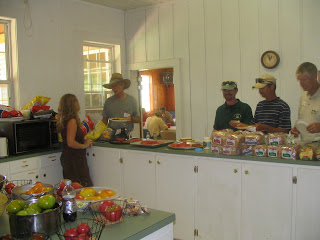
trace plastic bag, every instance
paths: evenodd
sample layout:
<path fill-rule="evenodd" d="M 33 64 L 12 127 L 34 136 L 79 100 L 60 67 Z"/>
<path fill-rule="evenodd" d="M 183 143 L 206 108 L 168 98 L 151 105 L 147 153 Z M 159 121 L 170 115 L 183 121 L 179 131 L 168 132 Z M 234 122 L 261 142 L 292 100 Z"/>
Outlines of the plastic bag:
<path fill-rule="evenodd" d="M 25 110 L 30 109 L 33 107 L 31 106 L 40 105 L 45 105 L 49 102 L 51 98 L 42 96 L 37 96 L 35 97 L 24 106 L 21 110 Z"/>
<path fill-rule="evenodd" d="M 104 132 L 107 127 L 102 121 L 100 121 L 95 125 L 94 129 L 85 136 L 85 139 L 90 139 L 94 141 L 94 140 L 98 139 L 103 132 Z"/>
<path fill-rule="evenodd" d="M 94 130 L 94 124 L 89 116 L 90 115 L 88 115 L 85 120 L 82 121 L 80 127 L 83 131 L 85 135 L 91 131 L 93 128 Z"/>
<path fill-rule="evenodd" d="M 23 114 L 19 111 L 15 110 L 13 107 L 2 105 L 0 105 L 0 118 L 4 118 L 19 117 L 23 117 Z"/>

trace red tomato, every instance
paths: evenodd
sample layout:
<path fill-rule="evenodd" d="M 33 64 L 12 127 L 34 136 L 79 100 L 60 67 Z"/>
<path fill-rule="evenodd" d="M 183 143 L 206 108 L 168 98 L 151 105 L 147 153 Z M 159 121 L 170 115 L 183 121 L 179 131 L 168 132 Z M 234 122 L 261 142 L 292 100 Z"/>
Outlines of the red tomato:
<path fill-rule="evenodd" d="M 77 229 L 75 228 L 69 228 L 71 229 L 67 229 L 64 233 L 65 240 L 72 240 L 77 239 L 74 237 L 77 237 L 79 235 Z"/>
<path fill-rule="evenodd" d="M 101 214 L 105 216 L 106 216 L 106 214 L 107 208 L 114 205 L 114 202 L 110 200 L 106 200 L 100 205 L 99 209 Z"/>
<path fill-rule="evenodd" d="M 141 144 L 144 145 L 149 145 L 158 144 L 158 142 L 156 141 L 152 141 L 146 140 L 148 141 L 142 141 Z"/>
<path fill-rule="evenodd" d="M 15 184 L 11 183 L 9 183 L 5 185 L 5 191 L 9 194 L 13 193 L 12 192 L 12 190 L 15 186 Z"/>
<path fill-rule="evenodd" d="M 88 234 L 82 233 L 77 236 L 76 240 L 90 240 L 91 235 L 90 231 Z"/>
<path fill-rule="evenodd" d="M 105 214 L 105 217 L 110 221 L 117 221 L 121 218 L 122 214 L 122 209 L 119 205 L 115 204 L 107 208 L 107 210 Z"/>
<path fill-rule="evenodd" d="M 84 234 L 88 232 L 90 232 L 90 228 L 88 224 L 86 223 L 80 223 L 79 225 L 78 223 L 77 229 L 78 233 L 84 233 Z"/>

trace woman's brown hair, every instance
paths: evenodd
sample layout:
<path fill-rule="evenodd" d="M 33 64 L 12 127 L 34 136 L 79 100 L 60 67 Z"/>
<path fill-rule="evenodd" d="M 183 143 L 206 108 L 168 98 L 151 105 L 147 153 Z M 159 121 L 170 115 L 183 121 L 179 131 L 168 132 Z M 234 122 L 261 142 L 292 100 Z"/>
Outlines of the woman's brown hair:
<path fill-rule="evenodd" d="M 80 126 L 80 121 L 78 113 L 79 113 L 79 104 L 78 100 L 76 96 L 72 94 L 66 94 L 61 97 L 59 104 L 57 118 L 57 131 L 61 133 L 68 123 L 69 120 L 73 118 L 76 119 L 77 125 Z"/>

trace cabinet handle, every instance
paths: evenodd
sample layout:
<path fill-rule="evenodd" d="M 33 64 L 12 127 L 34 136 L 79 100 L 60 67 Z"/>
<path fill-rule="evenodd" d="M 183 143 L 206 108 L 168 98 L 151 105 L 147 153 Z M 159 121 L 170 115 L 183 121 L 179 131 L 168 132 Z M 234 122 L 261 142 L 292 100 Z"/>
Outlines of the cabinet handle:
<path fill-rule="evenodd" d="M 35 172 L 30 172 L 27 174 L 35 174 Z"/>
<path fill-rule="evenodd" d="M 56 161 L 56 159 L 51 159 L 52 162 Z"/>
<path fill-rule="evenodd" d="M 36 175 L 36 179 L 40 178 L 38 177 L 40 176 Z"/>
<path fill-rule="evenodd" d="M 234 169 L 234 173 L 237 173 L 239 171 L 236 169 Z"/>
<path fill-rule="evenodd" d="M 28 167 L 27 163 L 26 165 L 22 165 L 21 167 Z"/>
<path fill-rule="evenodd" d="M 87 156 L 89 156 L 89 153 L 86 153 Z"/>
<path fill-rule="evenodd" d="M 244 173 L 247 174 L 249 173 L 248 170 L 245 170 Z"/>
<path fill-rule="evenodd" d="M 27 160 L 25 160 L 21 162 L 26 163 L 27 163 Z"/>
<path fill-rule="evenodd" d="M 42 175 L 45 177 L 46 177 L 46 174 Z"/>
<path fill-rule="evenodd" d="M 123 163 L 123 158 L 121 158 L 119 159 L 120 163 Z"/>
<path fill-rule="evenodd" d="M 93 154 L 92 154 L 94 158 L 95 156 L 94 152 Z"/>
<path fill-rule="evenodd" d="M 152 160 L 149 160 L 150 165 L 152 162 Z"/>
<path fill-rule="evenodd" d="M 158 160 L 157 163 L 158 164 L 162 163 Z"/>
<path fill-rule="evenodd" d="M 57 156 L 49 156 L 48 158 L 50 159 L 51 158 L 55 158 Z"/>

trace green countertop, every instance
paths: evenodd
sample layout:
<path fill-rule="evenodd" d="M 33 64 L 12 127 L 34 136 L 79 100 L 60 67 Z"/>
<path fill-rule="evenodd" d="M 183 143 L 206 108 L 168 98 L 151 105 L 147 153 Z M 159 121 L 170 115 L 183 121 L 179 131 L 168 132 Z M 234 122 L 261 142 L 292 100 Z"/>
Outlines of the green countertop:
<path fill-rule="evenodd" d="M 201 152 L 197 152 L 194 150 L 181 150 L 171 149 L 166 146 L 162 147 L 145 147 L 135 146 L 128 144 L 113 144 L 106 142 L 95 142 L 94 145 L 95 146 L 120 149 L 125 150 L 134 150 L 151 152 L 160 153 L 175 154 L 193 156 L 206 157 L 210 157 L 233 160 L 240 160 L 260 162 L 265 162 L 287 164 L 305 165 L 312 166 L 320 166 L 320 161 L 310 161 L 298 160 L 284 159 L 268 157 L 263 157 L 249 156 L 239 155 L 235 156 L 218 154 L 214 154 L 209 150 L 202 150 Z M 59 152 L 63 149 L 61 148 L 55 148 L 57 149 L 48 150 L 34 153 L 26 154 L 15 155 L 0 159 L 0 163 L 3 162 L 8 162 L 21 159 L 39 156 L 42 155 Z"/>
<path fill-rule="evenodd" d="M 108 226 L 104 228 L 100 239 L 105 240 L 109 239 L 116 240 L 125 240 L 123 239 L 132 240 L 137 240 L 149 235 L 154 232 L 171 223 L 175 222 L 175 214 L 157 210 L 149 209 L 151 213 L 148 215 L 143 215 L 128 217 L 124 217 L 124 221 L 120 223 Z M 0 236 L 10 233 L 9 218 L 5 212 L 0 218 Z M 57 240 L 59 239 L 56 234 L 52 234 L 51 237 L 52 240 Z M 90 217 L 90 213 L 86 213 L 81 217 Z M 82 215 L 80 212 L 80 216 Z"/>

